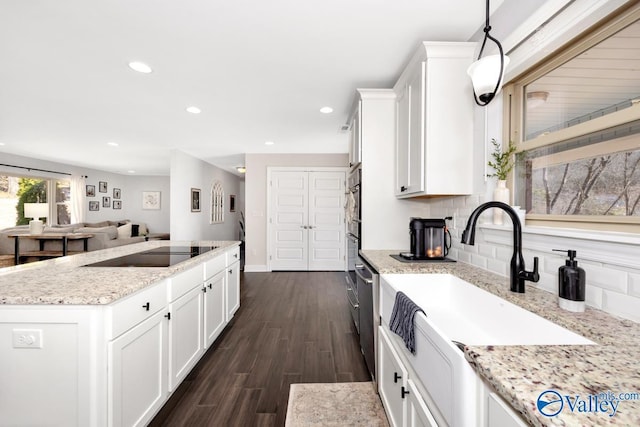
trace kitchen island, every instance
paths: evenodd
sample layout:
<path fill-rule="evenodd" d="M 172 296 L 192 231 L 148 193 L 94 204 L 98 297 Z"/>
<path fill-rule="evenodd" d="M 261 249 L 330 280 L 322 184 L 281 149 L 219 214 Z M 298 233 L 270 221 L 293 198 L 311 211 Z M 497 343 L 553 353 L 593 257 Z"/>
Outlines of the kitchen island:
<path fill-rule="evenodd" d="M 640 360 L 637 355 L 640 344 L 640 324 L 617 318 L 602 311 L 587 307 L 585 313 L 574 313 L 559 309 L 557 302 L 557 296 L 528 284 L 524 294 L 509 292 L 508 279 L 464 263 L 435 262 L 425 263 L 402 263 L 389 256 L 399 251 L 363 250 L 360 254 L 381 274 L 450 274 L 532 312 L 593 341 L 599 345 L 525 346 L 467 346 L 464 350 L 466 358 L 485 382 L 526 421 L 533 426 L 557 425 L 572 426 L 595 425 L 640 425 L 640 401 L 637 396 L 640 391 Z M 538 397 L 546 390 L 556 390 L 561 396 L 570 395 L 573 403 L 578 395 L 588 404 L 587 398 L 602 393 L 635 393 L 635 399 L 619 402 L 614 416 L 610 407 L 608 413 L 601 412 L 580 411 L 577 405 L 572 412 L 565 401 L 565 409 L 556 417 L 547 417 L 541 414 L 537 408 Z M 526 324 L 522 331 L 526 334 Z"/>
<path fill-rule="evenodd" d="M 68 426 L 145 425 L 162 406 L 230 321 L 239 306 L 239 241 L 200 241 L 196 242 L 150 241 L 0 269 L 0 334 L 3 338 L 0 348 L 0 381 L 5 392 L 0 392 L 0 425 L 64 425 Z M 134 256 L 143 252 L 157 254 L 168 260 L 163 267 L 97 266 L 118 258 Z M 204 248 L 202 252 L 184 254 L 182 249 Z"/>

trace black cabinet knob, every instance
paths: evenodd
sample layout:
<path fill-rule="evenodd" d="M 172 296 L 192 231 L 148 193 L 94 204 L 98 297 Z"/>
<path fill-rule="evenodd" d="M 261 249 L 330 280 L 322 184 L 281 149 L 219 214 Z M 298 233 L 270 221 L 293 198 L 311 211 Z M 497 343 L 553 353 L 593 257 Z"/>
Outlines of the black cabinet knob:
<path fill-rule="evenodd" d="M 148 311 L 150 310 L 150 304 L 148 301 L 146 304 L 142 305 L 142 308 L 145 308 L 147 312 Z"/>
<path fill-rule="evenodd" d="M 163 316 L 169 320 L 171 319 L 171 314 L 169 311 L 168 313 Z"/>
<path fill-rule="evenodd" d="M 397 372 L 394 372 L 394 383 L 397 383 L 400 378 L 401 380 L 402 376 L 398 375 Z"/>
<path fill-rule="evenodd" d="M 401 186 L 400 190 L 401 192 L 405 192 L 407 189 L 407 187 L 403 186 Z"/>

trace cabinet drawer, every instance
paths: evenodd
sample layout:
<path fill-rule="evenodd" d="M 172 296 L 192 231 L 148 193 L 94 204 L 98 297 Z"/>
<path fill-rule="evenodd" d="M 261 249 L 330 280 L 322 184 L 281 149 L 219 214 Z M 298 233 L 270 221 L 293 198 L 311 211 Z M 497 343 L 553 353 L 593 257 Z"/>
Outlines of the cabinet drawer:
<path fill-rule="evenodd" d="M 200 285 L 203 281 L 205 277 L 202 264 L 187 270 L 179 273 L 173 276 L 168 279 L 169 287 L 168 291 L 169 301 L 174 301 L 181 296 L 185 294 L 195 286 Z"/>
<path fill-rule="evenodd" d="M 237 246 L 227 252 L 226 255 L 227 259 L 226 264 L 228 266 L 240 260 L 240 250 L 239 246 Z"/>
<path fill-rule="evenodd" d="M 204 279 L 209 278 L 213 276 L 223 270 L 224 270 L 227 264 L 226 258 L 226 254 L 222 254 L 218 256 L 206 262 L 205 262 L 204 266 L 205 270 L 205 274 Z"/>
<path fill-rule="evenodd" d="M 148 318 L 160 310 L 166 307 L 166 290 L 167 282 L 165 281 L 159 283 L 118 301 L 107 307 L 106 324 L 106 335 L 109 340 L 115 338 Z"/>

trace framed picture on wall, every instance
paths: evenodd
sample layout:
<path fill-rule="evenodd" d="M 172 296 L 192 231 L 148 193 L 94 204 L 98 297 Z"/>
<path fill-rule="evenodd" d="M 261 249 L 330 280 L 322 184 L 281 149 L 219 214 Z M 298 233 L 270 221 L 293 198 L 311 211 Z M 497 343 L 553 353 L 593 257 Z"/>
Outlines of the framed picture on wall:
<path fill-rule="evenodd" d="M 142 209 L 147 210 L 159 210 L 161 206 L 161 191 L 142 191 Z"/>
<path fill-rule="evenodd" d="M 107 182 L 100 181 L 99 184 L 99 192 L 104 193 L 108 192 L 107 191 Z"/>
<path fill-rule="evenodd" d="M 100 203 L 99 201 L 89 201 L 89 211 L 99 211 Z"/>
<path fill-rule="evenodd" d="M 107 196 L 103 196 L 102 199 L 102 207 L 111 207 L 111 198 Z"/>
<path fill-rule="evenodd" d="M 191 188 L 191 212 L 201 212 L 200 201 L 201 190 L 196 188 Z"/>
<path fill-rule="evenodd" d="M 121 199 L 121 189 L 119 188 L 114 188 L 113 191 L 113 199 Z"/>
<path fill-rule="evenodd" d="M 95 185 L 86 185 L 86 196 L 89 197 L 95 197 Z"/>
<path fill-rule="evenodd" d="M 231 212 L 235 212 L 235 195 L 230 195 L 229 207 L 230 211 Z"/>
<path fill-rule="evenodd" d="M 113 203 L 113 209 L 121 209 L 122 203 L 122 201 L 120 200 L 114 200 Z"/>

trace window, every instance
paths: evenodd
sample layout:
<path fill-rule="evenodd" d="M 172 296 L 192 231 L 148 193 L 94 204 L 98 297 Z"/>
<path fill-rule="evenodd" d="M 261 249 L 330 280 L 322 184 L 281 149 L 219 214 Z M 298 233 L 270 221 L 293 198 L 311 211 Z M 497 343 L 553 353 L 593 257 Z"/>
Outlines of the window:
<path fill-rule="evenodd" d="M 0 175 L 0 229 L 28 224 L 31 218 L 24 218 L 24 203 L 45 203 L 49 200 L 55 200 L 55 218 L 42 218 L 46 224 L 70 224 L 70 180 L 44 179 L 37 177 L 6 175 Z"/>
<path fill-rule="evenodd" d="M 519 147 L 513 180 L 515 204 L 527 210 L 527 223 L 531 225 L 555 225 L 639 232 L 640 216 L 640 73 L 640 6 L 636 5 L 597 27 L 533 70 L 505 87 L 507 115 L 510 119 L 509 138 L 517 142 Z"/>

